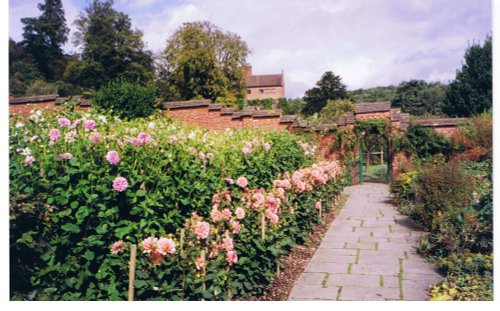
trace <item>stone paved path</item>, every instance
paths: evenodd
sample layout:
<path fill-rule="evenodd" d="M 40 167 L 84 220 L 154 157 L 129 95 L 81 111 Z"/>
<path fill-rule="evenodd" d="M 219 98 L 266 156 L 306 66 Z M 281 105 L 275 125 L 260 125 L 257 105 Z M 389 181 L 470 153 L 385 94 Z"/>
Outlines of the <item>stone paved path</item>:
<path fill-rule="evenodd" d="M 426 287 L 443 279 L 424 259 L 418 255 L 414 249 L 418 237 L 422 234 L 413 227 L 410 219 L 396 211 L 394 206 L 390 204 L 388 186 L 384 184 L 365 183 L 361 185 L 346 188 L 346 193 L 351 194 L 344 207 L 331 225 L 318 249 L 290 293 L 289 300 L 421 300 L 427 300 Z"/>

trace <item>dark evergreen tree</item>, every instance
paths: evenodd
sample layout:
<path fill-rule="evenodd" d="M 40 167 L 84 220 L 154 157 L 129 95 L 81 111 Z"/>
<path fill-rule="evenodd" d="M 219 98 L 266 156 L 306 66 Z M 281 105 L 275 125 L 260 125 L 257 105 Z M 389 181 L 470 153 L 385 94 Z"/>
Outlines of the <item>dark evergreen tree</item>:
<path fill-rule="evenodd" d="M 446 94 L 444 112 L 450 116 L 465 117 L 478 114 L 492 107 L 492 37 L 488 36 L 482 46 L 479 44 L 474 44 L 467 49 L 464 56 L 465 62 L 462 66 L 461 70 L 457 71 L 455 80 L 449 84 Z"/>
<path fill-rule="evenodd" d="M 431 114 L 438 115 L 441 113 L 442 109 L 445 92 L 446 87 L 440 83 L 428 83 L 423 80 L 409 80 L 411 81 L 401 83 L 397 88 L 392 102 L 392 106 L 397 107 L 401 107 L 401 111 L 416 115 L 422 115 Z"/>
<path fill-rule="evenodd" d="M 328 100 L 343 99 L 347 98 L 347 94 L 346 87 L 341 81 L 341 77 L 333 74 L 331 71 L 326 71 L 323 75 L 320 80 L 316 84 L 316 86 L 306 91 L 304 98 L 306 104 L 302 112 L 307 115 L 311 115 L 320 111 L 326 105 Z"/>
<path fill-rule="evenodd" d="M 62 47 L 67 41 L 68 37 L 69 29 L 66 25 L 66 21 L 62 5 L 61 0 L 45 0 L 44 4 L 40 3 L 38 7 L 42 13 L 39 17 L 33 18 L 22 18 L 21 21 L 24 25 L 23 30 L 23 37 L 24 39 L 22 43 L 27 52 L 32 55 L 39 71 L 41 72 L 46 80 L 51 81 L 59 80 L 62 76 L 65 66 Z"/>

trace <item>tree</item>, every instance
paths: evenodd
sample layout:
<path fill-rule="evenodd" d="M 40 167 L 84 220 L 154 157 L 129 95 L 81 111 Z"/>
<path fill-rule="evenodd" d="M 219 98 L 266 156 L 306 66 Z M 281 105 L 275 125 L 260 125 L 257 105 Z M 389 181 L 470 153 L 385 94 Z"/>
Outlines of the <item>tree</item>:
<path fill-rule="evenodd" d="M 328 100 L 326 106 L 322 108 L 319 114 L 319 119 L 321 122 L 325 122 L 329 123 L 335 121 L 339 116 L 344 114 L 350 111 L 354 111 L 354 104 L 351 100 L 347 99 L 337 99 L 335 100 Z"/>
<path fill-rule="evenodd" d="M 160 60 L 159 69 L 160 80 L 167 81 L 160 84 L 160 94 L 167 99 L 182 99 L 187 100 L 195 98 L 203 98 L 215 100 L 219 98 L 244 98 L 245 87 L 244 74 L 244 68 L 249 51 L 246 43 L 236 34 L 224 31 L 207 21 L 184 23 L 168 40 Z"/>
<path fill-rule="evenodd" d="M 278 108 L 282 110 L 284 114 L 290 114 L 294 115 L 295 114 L 299 114 L 305 106 L 305 102 L 302 98 L 298 98 L 292 99 L 281 98 L 278 103 Z"/>
<path fill-rule="evenodd" d="M 359 89 L 351 91 L 347 91 L 348 97 L 352 99 L 356 103 L 370 102 L 393 101 L 396 91 L 396 87 L 391 85 L 390 86 L 380 87 L 376 87 L 365 89 Z"/>
<path fill-rule="evenodd" d="M 34 81 L 43 79 L 42 75 L 38 69 L 32 55 L 27 53 L 22 44 L 18 43 L 11 39 L 9 39 L 9 94 L 15 96 L 20 96 L 25 95 L 27 87 Z"/>
<path fill-rule="evenodd" d="M 154 80 L 152 53 L 145 50 L 142 39 L 143 33 L 138 30 L 132 30 L 131 20 L 127 14 L 113 10 L 113 0 L 94 0 L 84 11 L 75 22 L 78 30 L 75 35 L 75 45 L 82 47 L 81 61 L 74 61 L 69 64 L 65 74 L 65 81 L 75 83 L 81 80 L 81 85 L 96 89 L 111 80 L 119 78 L 134 82 L 139 81 L 144 83 Z"/>
<path fill-rule="evenodd" d="M 316 86 L 306 91 L 304 99 L 306 104 L 302 112 L 307 115 L 311 115 L 318 112 L 326 105 L 328 100 L 342 99 L 347 98 L 346 86 L 341 82 L 340 76 L 335 75 L 330 71 L 326 71 L 323 75 L 320 80 L 316 84 Z"/>
<path fill-rule="evenodd" d="M 492 107 L 492 37 L 488 36 L 482 46 L 479 44 L 474 44 L 467 49 L 464 56 L 465 62 L 462 66 L 461 70 L 457 71 L 455 80 L 451 82 L 447 90 L 444 108 L 444 112 L 450 116 L 465 117 L 478 114 Z"/>
<path fill-rule="evenodd" d="M 27 52 L 32 55 L 39 70 L 47 81 L 54 81 L 60 79 L 64 71 L 65 66 L 62 47 L 67 41 L 68 37 L 69 29 L 66 25 L 66 21 L 62 5 L 61 0 L 45 0 L 44 4 L 38 4 L 38 9 L 43 12 L 40 17 L 34 18 L 22 18 L 21 21 L 24 25 L 23 30 L 23 37 L 24 39 L 22 43 Z"/>
<path fill-rule="evenodd" d="M 435 83 L 428 83 L 423 80 L 411 80 L 407 82 L 403 82 L 397 87 L 394 98 L 392 101 L 392 106 L 397 107 L 401 107 L 402 111 L 414 115 L 437 114 L 441 113 L 445 92 L 445 86 L 437 82 Z"/>

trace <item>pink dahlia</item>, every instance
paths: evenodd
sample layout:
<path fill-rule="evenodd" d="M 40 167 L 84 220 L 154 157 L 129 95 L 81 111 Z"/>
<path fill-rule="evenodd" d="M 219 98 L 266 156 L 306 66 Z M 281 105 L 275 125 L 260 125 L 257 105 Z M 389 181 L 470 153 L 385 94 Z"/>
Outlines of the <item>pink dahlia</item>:
<path fill-rule="evenodd" d="M 128 183 L 126 179 L 122 177 L 117 177 L 113 182 L 113 188 L 115 191 L 122 192 L 126 190 L 128 186 Z"/>
<path fill-rule="evenodd" d="M 244 177 L 239 177 L 236 182 L 237 185 L 242 188 L 246 187 L 248 184 L 248 182 L 246 178 Z"/>
<path fill-rule="evenodd" d="M 71 125 L 71 121 L 69 119 L 65 118 L 59 118 L 58 120 L 58 124 L 61 126 L 66 127 L 70 127 Z"/>
<path fill-rule="evenodd" d="M 107 152 L 106 158 L 109 163 L 113 165 L 118 164 L 120 162 L 120 158 L 118 152 L 114 150 Z"/>
<path fill-rule="evenodd" d="M 239 207 L 235 210 L 235 214 L 238 220 L 239 218 L 240 220 L 244 218 L 245 216 L 245 210 L 243 208 Z"/>
<path fill-rule="evenodd" d="M 230 220 L 229 223 L 230 228 L 233 234 L 237 234 L 240 230 L 241 229 L 241 225 L 238 221 L 232 220 Z"/>
<path fill-rule="evenodd" d="M 35 160 L 35 158 L 33 156 L 29 155 L 27 156 L 26 157 L 23 163 L 23 166 L 27 166 L 34 162 Z"/>
<path fill-rule="evenodd" d="M 127 245 L 126 244 L 123 240 L 119 240 L 119 241 L 113 243 L 111 247 L 111 253 L 114 254 L 122 253 L 126 248 Z"/>
<path fill-rule="evenodd" d="M 198 238 L 204 239 L 207 238 L 210 232 L 210 227 L 209 223 L 201 221 L 198 221 L 194 227 L 193 232 L 194 233 L 196 234 Z"/>
<path fill-rule="evenodd" d="M 266 214 L 266 216 L 270 221 L 273 225 L 274 224 L 278 223 L 279 219 L 279 216 L 276 214 L 272 212 L 268 211 Z"/>
<path fill-rule="evenodd" d="M 231 185 L 234 184 L 234 180 L 231 178 L 226 178 L 225 181 L 229 184 Z"/>
<path fill-rule="evenodd" d="M 96 132 L 92 132 L 89 136 L 89 139 L 95 144 L 97 144 L 102 140 L 102 136 L 99 132 L 95 131 Z"/>
<path fill-rule="evenodd" d="M 223 248 L 227 251 L 229 251 L 233 249 L 234 247 L 233 243 L 233 239 L 229 238 L 223 238 Z"/>
<path fill-rule="evenodd" d="M 90 130 L 94 129 L 95 125 L 96 127 L 96 122 L 93 120 L 86 120 L 84 123 L 84 127 L 86 130 Z"/>
<path fill-rule="evenodd" d="M 271 147 L 268 143 L 264 143 L 263 145 L 263 149 L 266 151 L 269 151 Z"/>
<path fill-rule="evenodd" d="M 236 252 L 235 252 L 231 250 L 226 252 L 226 260 L 229 264 L 230 266 L 235 263 L 237 262 L 238 258 Z"/>
<path fill-rule="evenodd" d="M 62 153 L 58 155 L 59 158 L 66 159 L 71 159 L 73 157 L 71 153 Z"/>
<path fill-rule="evenodd" d="M 145 144 L 151 142 L 151 136 L 148 134 L 144 132 L 140 132 L 142 133 L 139 133 L 138 137 L 137 137 L 142 144 Z"/>
<path fill-rule="evenodd" d="M 321 201 L 317 201 L 315 205 L 315 208 L 319 210 L 320 210 L 322 206 Z"/>
<path fill-rule="evenodd" d="M 141 243 L 143 249 L 143 253 L 153 253 L 157 252 L 158 246 L 158 239 L 155 237 L 149 237 L 144 240 Z"/>
<path fill-rule="evenodd" d="M 213 222 L 218 222 L 222 220 L 223 218 L 222 213 L 218 210 L 215 208 L 213 208 L 211 212 L 211 218 Z"/>
<path fill-rule="evenodd" d="M 221 213 L 223 218 L 227 220 L 231 218 L 232 214 L 230 210 L 226 208 L 224 209 L 223 209 Z"/>
<path fill-rule="evenodd" d="M 214 154 L 209 152 L 209 153 L 206 154 L 206 157 L 209 159 L 214 157 Z"/>
<path fill-rule="evenodd" d="M 205 258 L 201 256 L 199 256 L 195 258 L 195 265 L 197 270 L 201 270 L 205 265 Z"/>
<path fill-rule="evenodd" d="M 160 238 L 157 243 L 158 251 L 159 253 L 163 255 L 170 254 L 174 254 L 175 252 L 175 244 L 173 240 L 169 238 Z"/>
<path fill-rule="evenodd" d="M 59 130 L 57 129 L 51 129 L 49 132 L 49 137 L 52 142 L 54 142 L 59 138 L 61 137 L 61 134 Z"/>
<path fill-rule="evenodd" d="M 251 148 L 247 147 L 243 147 L 242 150 L 243 153 L 246 154 L 250 154 L 252 152 Z"/>

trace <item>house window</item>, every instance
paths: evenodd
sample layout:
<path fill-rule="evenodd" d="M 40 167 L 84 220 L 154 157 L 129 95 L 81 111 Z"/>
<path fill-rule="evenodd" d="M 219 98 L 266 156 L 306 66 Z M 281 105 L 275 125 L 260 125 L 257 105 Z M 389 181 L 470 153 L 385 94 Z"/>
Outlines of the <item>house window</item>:
<path fill-rule="evenodd" d="M 274 88 L 272 89 L 261 89 L 259 90 L 260 94 L 274 94 L 276 93 L 276 89 Z"/>
<path fill-rule="evenodd" d="M 251 89 L 248 89 L 247 92 L 247 94 L 251 94 Z"/>

